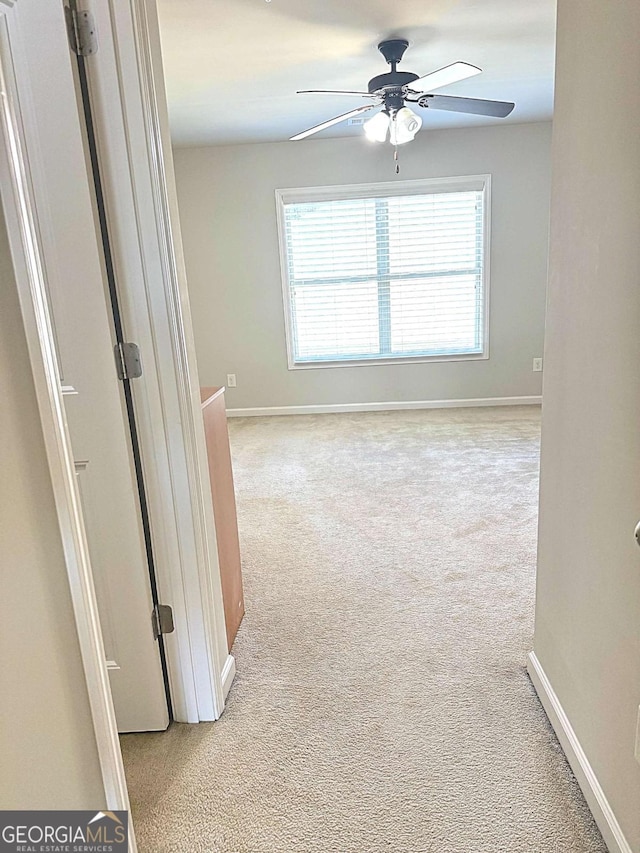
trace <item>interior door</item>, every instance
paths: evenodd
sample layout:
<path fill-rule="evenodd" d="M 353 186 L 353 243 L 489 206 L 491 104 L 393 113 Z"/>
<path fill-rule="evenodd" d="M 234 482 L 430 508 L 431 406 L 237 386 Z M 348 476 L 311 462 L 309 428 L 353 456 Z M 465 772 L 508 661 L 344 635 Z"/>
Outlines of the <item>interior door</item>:
<path fill-rule="evenodd" d="M 152 627 L 153 606 L 147 553 L 127 415 L 114 358 L 113 317 L 107 297 L 104 252 L 96 221 L 94 190 L 89 175 L 74 67 L 75 56 L 70 51 L 62 0 L 19 0 L 15 10 L 24 37 L 26 60 L 32 67 L 39 86 L 27 94 L 33 110 L 23 119 L 38 126 L 39 150 L 28 150 L 29 159 L 40 176 L 35 191 L 39 210 L 49 210 L 40 225 L 61 378 L 83 507 L 116 715 L 120 732 L 166 729 L 169 718 L 160 648 Z"/>

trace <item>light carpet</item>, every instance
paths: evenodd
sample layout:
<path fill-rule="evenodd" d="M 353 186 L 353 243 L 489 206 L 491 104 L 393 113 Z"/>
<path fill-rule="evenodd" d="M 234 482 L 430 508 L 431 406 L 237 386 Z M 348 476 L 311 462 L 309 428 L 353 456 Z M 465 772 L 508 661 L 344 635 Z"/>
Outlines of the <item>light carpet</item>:
<path fill-rule="evenodd" d="M 166 734 L 126 735 L 122 740 L 139 848 L 144 853 L 461 853 L 605 853 L 605 847 L 525 672 L 526 655 L 532 645 L 539 443 L 539 409 L 519 408 L 415 411 L 232 420 L 231 430 L 248 611 L 233 650 L 239 670 L 224 715 L 217 724 L 173 725 Z"/>

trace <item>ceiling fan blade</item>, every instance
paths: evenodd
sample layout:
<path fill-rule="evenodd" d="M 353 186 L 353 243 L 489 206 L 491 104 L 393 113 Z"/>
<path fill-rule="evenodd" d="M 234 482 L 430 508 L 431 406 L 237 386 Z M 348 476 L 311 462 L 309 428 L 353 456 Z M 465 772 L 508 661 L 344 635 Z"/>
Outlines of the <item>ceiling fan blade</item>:
<path fill-rule="evenodd" d="M 377 104 L 370 104 L 368 105 L 362 106 L 341 115 L 333 118 L 313 127 L 291 137 L 289 141 L 297 141 L 337 124 L 361 113 L 373 109 Z"/>
<path fill-rule="evenodd" d="M 373 98 L 380 98 L 377 94 L 361 91 L 339 90 L 299 90 L 296 94 L 324 94 L 345 95 L 366 97 Z"/>
<path fill-rule="evenodd" d="M 421 97 L 418 102 L 421 107 L 495 117 L 503 118 L 509 115 L 515 107 L 515 103 L 507 102 L 440 95 L 433 95 L 429 94 Z"/>
<path fill-rule="evenodd" d="M 464 62 L 456 62 L 433 72 L 418 79 L 408 84 L 408 88 L 415 91 L 424 92 L 431 92 L 444 86 L 452 84 L 471 77 L 481 73 L 482 69 Z"/>

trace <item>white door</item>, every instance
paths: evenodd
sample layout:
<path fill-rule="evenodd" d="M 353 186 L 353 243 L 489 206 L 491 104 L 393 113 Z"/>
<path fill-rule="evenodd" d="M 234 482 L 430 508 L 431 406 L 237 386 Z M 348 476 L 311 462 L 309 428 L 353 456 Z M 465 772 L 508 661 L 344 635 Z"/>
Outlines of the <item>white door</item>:
<path fill-rule="evenodd" d="M 122 384 L 117 378 L 113 348 L 113 319 L 107 297 L 104 257 L 95 215 L 92 185 L 89 178 L 74 70 L 75 57 L 69 48 L 62 0 L 19 0 L 16 10 L 23 31 L 27 62 L 34 69 L 33 78 L 39 81 L 23 102 L 30 100 L 33 114 L 23 116 L 26 123 L 37 119 L 40 147 L 27 153 L 45 188 L 37 199 L 40 210 L 49 207 L 45 222 L 40 222 L 42 243 L 49 275 L 48 286 L 65 403 L 82 500 L 115 709 L 119 731 L 163 730 L 169 719 L 159 644 L 155 639 L 152 624 L 153 607 L 146 550 Z"/>

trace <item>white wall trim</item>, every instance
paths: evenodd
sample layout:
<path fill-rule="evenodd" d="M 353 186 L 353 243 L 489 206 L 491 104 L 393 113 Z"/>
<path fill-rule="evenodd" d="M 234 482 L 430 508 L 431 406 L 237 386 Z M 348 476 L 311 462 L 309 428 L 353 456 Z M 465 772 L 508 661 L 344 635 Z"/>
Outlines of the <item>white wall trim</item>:
<path fill-rule="evenodd" d="M 103 783 L 107 809 L 129 811 L 129 802 L 107 670 L 101 629 L 71 443 L 66 420 L 46 287 L 47 267 L 39 236 L 46 227 L 48 212 L 35 202 L 35 190 L 39 187 L 38 170 L 32 168 L 33 159 L 43 144 L 29 95 L 38 81 L 30 79 L 31 67 L 27 48 L 21 38 L 22 29 L 18 7 L 14 11 L 0 14 L 0 132 L 0 186 L 20 302 L 60 532 Z M 129 853 L 136 852 L 135 834 L 130 826 Z"/>
<path fill-rule="evenodd" d="M 584 795 L 588 805 L 611 853 L 633 853 L 631 846 L 626 839 L 606 796 L 571 724 L 542 666 L 535 653 L 531 652 L 528 657 L 528 671 L 539 698 Z"/>
<path fill-rule="evenodd" d="M 294 406 L 239 408 L 226 409 L 228 417 L 248 417 L 338 413 L 430 409 L 535 405 L 540 405 L 542 401 L 542 396 L 524 396 L 520 397 L 510 397 L 413 401 L 395 401 L 383 402 L 326 404 Z"/>
<path fill-rule="evenodd" d="M 232 655 L 228 655 L 227 659 L 223 668 L 222 675 L 222 684 L 224 697 L 226 698 L 230 690 L 236 671 L 236 666 L 234 657 Z"/>

